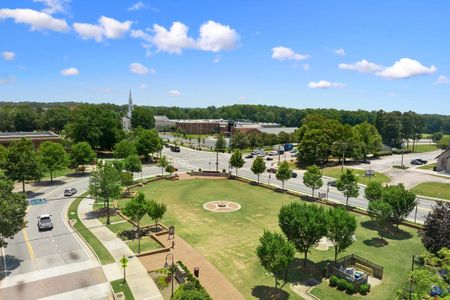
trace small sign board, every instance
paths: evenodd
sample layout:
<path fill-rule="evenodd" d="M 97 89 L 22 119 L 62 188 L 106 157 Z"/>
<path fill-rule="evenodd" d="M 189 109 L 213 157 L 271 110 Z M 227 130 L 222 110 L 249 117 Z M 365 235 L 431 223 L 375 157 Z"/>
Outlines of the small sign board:
<path fill-rule="evenodd" d="M 128 263 L 128 260 L 125 256 L 125 254 L 120 260 L 121 266 L 124 268 L 126 268 Z"/>
<path fill-rule="evenodd" d="M 375 175 L 375 171 L 373 170 L 365 170 L 365 176 L 374 176 Z"/>
<path fill-rule="evenodd" d="M 319 192 L 319 198 L 324 199 L 322 198 L 326 198 L 326 193 Z"/>
<path fill-rule="evenodd" d="M 48 201 L 44 198 L 30 198 L 32 199 L 28 199 L 29 204 L 32 205 L 37 205 L 46 204 L 47 202 Z"/>

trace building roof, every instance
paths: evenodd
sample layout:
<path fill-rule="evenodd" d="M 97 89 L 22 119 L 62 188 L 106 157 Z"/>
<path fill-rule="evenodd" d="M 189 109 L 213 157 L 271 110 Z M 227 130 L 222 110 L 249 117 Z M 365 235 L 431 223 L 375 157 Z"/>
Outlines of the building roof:
<path fill-rule="evenodd" d="M 265 128 L 258 128 L 259 131 L 263 133 L 272 134 L 277 134 L 277 136 L 280 132 L 284 132 L 289 134 L 294 132 L 294 131 L 299 128 L 296 127 L 269 127 Z"/>
<path fill-rule="evenodd" d="M 51 132 L 0 132 L 0 138 L 6 138 L 4 139 L 13 138 L 36 138 L 55 137 L 59 137 L 59 135 L 55 133 Z"/>
<path fill-rule="evenodd" d="M 170 121 L 168 117 L 165 115 L 155 115 L 154 118 L 155 121 Z"/>
<path fill-rule="evenodd" d="M 450 147 L 449 147 L 436 157 L 436 159 L 441 157 L 442 156 L 446 155 L 450 155 Z"/>

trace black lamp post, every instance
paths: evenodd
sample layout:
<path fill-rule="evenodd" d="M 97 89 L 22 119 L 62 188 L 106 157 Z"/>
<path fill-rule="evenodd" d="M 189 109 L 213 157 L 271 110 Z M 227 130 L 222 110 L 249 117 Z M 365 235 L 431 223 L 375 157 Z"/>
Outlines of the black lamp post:
<path fill-rule="evenodd" d="M 171 299 L 173 299 L 174 285 L 174 255 L 171 253 L 170 253 L 166 255 L 164 268 L 168 269 L 169 267 L 168 260 L 170 257 L 171 261 L 171 295 Z"/>

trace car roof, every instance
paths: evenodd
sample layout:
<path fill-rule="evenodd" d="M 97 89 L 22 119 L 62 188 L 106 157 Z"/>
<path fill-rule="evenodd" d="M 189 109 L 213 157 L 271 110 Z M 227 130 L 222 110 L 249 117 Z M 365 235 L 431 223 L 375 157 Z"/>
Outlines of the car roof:
<path fill-rule="evenodd" d="M 42 216 L 41 214 L 39 218 L 48 218 L 46 217 L 50 218 L 50 215 L 48 214 L 43 214 Z"/>

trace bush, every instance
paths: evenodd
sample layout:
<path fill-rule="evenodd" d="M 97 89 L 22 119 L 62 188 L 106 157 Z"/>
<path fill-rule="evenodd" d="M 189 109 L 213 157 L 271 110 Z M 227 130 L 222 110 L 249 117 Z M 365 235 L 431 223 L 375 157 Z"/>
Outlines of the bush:
<path fill-rule="evenodd" d="M 158 277 L 157 281 L 156 279 L 156 283 L 157 287 L 161 290 L 164 289 L 169 286 L 169 284 L 167 280 L 167 276 L 160 276 L 162 277 Z"/>
<path fill-rule="evenodd" d="M 381 156 L 387 156 L 392 155 L 392 152 L 390 151 L 379 151 L 381 152 L 374 153 L 375 158 L 376 157 Z"/>
<path fill-rule="evenodd" d="M 339 279 L 337 276 L 334 275 L 330 277 L 329 284 L 332 287 L 336 287 L 338 283 Z"/>
<path fill-rule="evenodd" d="M 226 173 L 226 169 L 224 169 L 223 168 L 222 173 Z"/>
<path fill-rule="evenodd" d="M 202 169 L 200 168 L 197 170 L 200 172 L 202 172 Z"/>
<path fill-rule="evenodd" d="M 346 284 L 346 288 L 345 288 L 347 293 L 350 294 L 354 294 L 356 292 L 356 288 L 354 283 L 348 282 Z"/>
<path fill-rule="evenodd" d="M 361 285 L 360 285 L 359 289 L 359 293 L 362 295 L 366 295 L 369 291 L 370 293 L 370 284 L 363 284 Z"/>
<path fill-rule="evenodd" d="M 403 154 L 401 153 L 406 154 L 411 153 L 413 152 L 409 149 L 395 149 L 391 152 L 394 154 Z"/>
<path fill-rule="evenodd" d="M 337 282 L 337 289 L 342 291 L 346 290 L 347 286 L 347 281 L 344 279 L 338 279 Z"/>

